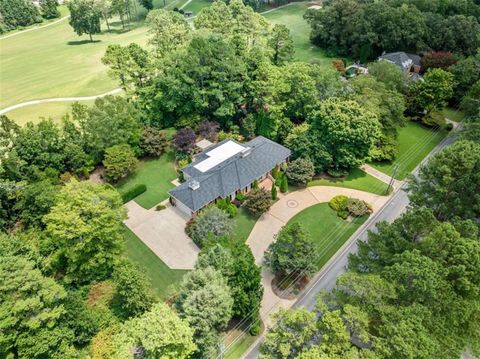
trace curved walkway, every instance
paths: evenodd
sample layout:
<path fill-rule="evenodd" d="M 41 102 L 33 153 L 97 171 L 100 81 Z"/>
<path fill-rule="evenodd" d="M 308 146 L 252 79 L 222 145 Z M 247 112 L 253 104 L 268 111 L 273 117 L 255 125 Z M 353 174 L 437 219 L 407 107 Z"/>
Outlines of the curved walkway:
<path fill-rule="evenodd" d="M 69 15 L 66 16 L 50 23 L 36 27 L 33 27 L 29 29 L 24 30 L 17 32 L 1 37 L 0 36 L 0 40 L 6 39 L 9 38 L 32 31 L 40 29 L 54 25 L 65 20 L 71 16 Z"/>
<path fill-rule="evenodd" d="M 263 260 L 264 252 L 273 241 L 276 233 L 293 217 L 298 213 L 307 208 L 317 204 L 327 202 L 333 197 L 337 195 L 344 195 L 361 199 L 371 204 L 375 212 L 387 202 L 389 196 L 381 196 L 374 194 L 353 189 L 325 186 L 314 186 L 290 193 L 278 200 L 266 214 L 262 215 L 255 225 L 246 242 L 250 247 L 258 265 L 263 265 Z M 262 319 L 268 324 L 268 318 L 271 313 L 281 308 L 286 308 L 291 306 L 296 301 L 282 299 L 275 295 L 271 287 L 271 282 L 273 275 L 268 269 L 262 268 L 262 283 L 264 287 L 264 293 L 260 313 Z"/>
<path fill-rule="evenodd" d="M 123 91 L 121 88 L 117 88 L 108 92 L 97 95 L 92 96 L 78 97 L 52 98 L 36 100 L 29 101 L 10 106 L 1 110 L 0 111 L 0 116 L 10 111 L 27 106 L 45 103 L 54 102 L 64 102 L 83 101 L 87 101 L 94 100 L 97 98 L 104 97 L 108 95 L 112 95 L 117 94 Z"/>

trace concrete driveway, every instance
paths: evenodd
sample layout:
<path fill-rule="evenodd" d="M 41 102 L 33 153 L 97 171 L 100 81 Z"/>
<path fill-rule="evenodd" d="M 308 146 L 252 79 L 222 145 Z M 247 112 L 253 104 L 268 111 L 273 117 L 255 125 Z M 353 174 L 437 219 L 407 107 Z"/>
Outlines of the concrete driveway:
<path fill-rule="evenodd" d="M 185 225 L 189 218 L 166 201 L 166 209 L 157 212 L 154 208 L 147 210 L 145 209 L 132 200 L 125 205 L 128 211 L 128 219 L 124 222 L 154 253 L 168 266 L 173 269 L 193 269 L 198 255 L 199 249 L 191 239 L 184 232 Z"/>
<path fill-rule="evenodd" d="M 249 236 L 247 242 L 250 247 L 258 265 L 262 265 L 265 251 L 274 240 L 275 235 L 290 219 L 303 210 L 316 204 L 327 202 L 336 195 L 344 195 L 364 200 L 372 205 L 374 213 L 388 200 L 389 196 L 381 196 L 366 192 L 345 188 L 325 186 L 315 186 L 292 192 L 281 198 L 273 205 L 269 211 L 260 217 Z M 288 308 L 296 301 L 279 298 L 273 291 L 271 285 L 273 275 L 265 266 L 262 270 L 262 284 L 264 288 L 264 293 L 261 304 L 260 315 L 262 319 L 267 325 L 271 324 L 270 314 L 281 308 Z"/>

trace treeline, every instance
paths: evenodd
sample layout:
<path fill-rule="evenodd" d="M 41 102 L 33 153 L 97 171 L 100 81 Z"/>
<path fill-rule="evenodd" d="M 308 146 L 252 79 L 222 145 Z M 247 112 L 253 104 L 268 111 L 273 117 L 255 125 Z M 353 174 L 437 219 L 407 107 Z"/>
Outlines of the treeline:
<path fill-rule="evenodd" d="M 367 242 L 360 242 L 358 253 L 350 257 L 347 273 L 339 277 L 335 288 L 330 292 L 321 292 L 314 312 L 303 309 L 282 310 L 274 315 L 275 325 L 267 334 L 260 350 L 262 358 L 390 358 L 458 358 L 466 350 L 478 355 L 480 350 L 480 240 L 478 219 L 480 214 L 480 136 L 476 136 L 476 142 L 463 139 L 472 137 L 473 132 L 468 131 L 469 135 L 463 134 L 460 140 L 434 156 L 427 165 L 421 168 L 418 179 L 410 178 L 409 195 L 413 207 L 391 224 L 384 222 L 377 225 L 376 231 L 370 232 Z"/>
<path fill-rule="evenodd" d="M 402 51 L 418 52 L 431 50 L 440 51 L 448 51 L 465 55 L 473 55 L 480 46 L 480 4 L 473 0 L 462 1 L 450 0 L 435 0 L 431 1 L 415 0 L 388 0 L 376 1 L 350 0 L 331 0 L 323 2 L 322 10 L 308 10 L 305 17 L 312 27 L 311 40 L 314 44 L 343 56 L 350 56 L 363 60 L 374 58 L 383 52 Z"/>
<path fill-rule="evenodd" d="M 57 8 L 58 4 L 56 0 L 41 0 L 39 3 L 39 7 L 35 6 L 31 0 L 2 0 L 0 3 L 0 34 L 9 31 L 19 28 L 42 22 L 42 19 L 51 19 L 59 17 L 60 13 Z"/>

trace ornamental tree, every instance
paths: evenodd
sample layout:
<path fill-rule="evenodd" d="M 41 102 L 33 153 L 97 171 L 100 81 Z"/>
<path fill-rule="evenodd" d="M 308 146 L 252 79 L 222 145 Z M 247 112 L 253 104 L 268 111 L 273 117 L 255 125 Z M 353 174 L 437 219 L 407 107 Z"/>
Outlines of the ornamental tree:
<path fill-rule="evenodd" d="M 281 229 L 275 237 L 275 241 L 272 242 L 265 253 L 265 263 L 271 270 L 284 276 L 289 276 L 300 273 L 304 276 L 309 276 L 316 272 L 317 267 L 314 259 L 316 251 L 316 247 L 309 234 L 297 223 L 292 223 L 285 226 Z"/>
<path fill-rule="evenodd" d="M 113 349 L 114 347 L 115 357 L 124 358 L 135 358 L 140 354 L 146 357 L 172 359 L 184 359 L 189 357 L 195 351 L 196 347 L 193 341 L 193 331 L 189 326 L 186 320 L 180 319 L 173 310 L 163 303 L 158 303 L 153 306 L 151 310 L 138 317 L 133 318 L 122 325 L 120 333 L 115 335 Z"/>
<path fill-rule="evenodd" d="M 424 71 L 426 71 L 431 68 L 439 68 L 447 71 L 449 67 L 455 64 L 457 60 L 455 56 L 452 52 L 442 51 L 434 51 L 425 54 L 421 59 L 421 63 Z"/>
<path fill-rule="evenodd" d="M 123 235 L 122 222 L 126 216 L 119 193 L 109 185 L 98 185 L 88 181 L 80 182 L 72 178 L 61 190 L 56 196 L 55 203 L 50 212 L 44 218 L 45 228 L 45 236 L 41 243 L 42 248 L 48 256 L 49 267 L 64 278 L 67 283 L 87 283 L 92 280 L 105 278 L 109 275 L 118 259 L 122 249 Z"/>
<path fill-rule="evenodd" d="M 233 230 L 233 222 L 225 211 L 214 206 L 212 206 L 203 210 L 195 219 L 189 230 L 189 235 L 200 247 L 207 238 L 217 238 L 230 235 Z"/>
<path fill-rule="evenodd" d="M 244 205 L 253 215 L 258 216 L 268 211 L 271 206 L 273 202 L 271 196 L 269 192 L 262 188 L 256 188 L 258 189 L 253 189 L 247 194 L 246 199 Z"/>
<path fill-rule="evenodd" d="M 217 139 L 220 126 L 218 122 L 205 120 L 198 125 L 198 129 L 197 130 L 199 135 L 208 140 L 214 143 Z"/>
<path fill-rule="evenodd" d="M 168 140 L 165 132 L 157 128 L 153 127 L 144 127 L 140 141 L 140 147 L 142 150 L 144 155 L 148 156 L 157 157 L 163 154 L 168 145 Z"/>
<path fill-rule="evenodd" d="M 289 163 L 289 164 L 285 173 L 286 176 L 291 182 L 299 184 L 305 185 L 311 180 L 315 173 L 313 162 L 307 158 L 299 158 Z"/>
<path fill-rule="evenodd" d="M 119 144 L 106 149 L 104 158 L 103 163 L 105 169 L 103 175 L 107 181 L 112 182 L 116 182 L 134 172 L 138 165 L 138 161 L 135 156 L 131 148 L 128 144 Z"/>
<path fill-rule="evenodd" d="M 193 150 L 195 146 L 196 136 L 195 132 L 190 128 L 182 128 L 176 132 L 173 143 L 177 150 L 185 152 L 189 152 Z"/>

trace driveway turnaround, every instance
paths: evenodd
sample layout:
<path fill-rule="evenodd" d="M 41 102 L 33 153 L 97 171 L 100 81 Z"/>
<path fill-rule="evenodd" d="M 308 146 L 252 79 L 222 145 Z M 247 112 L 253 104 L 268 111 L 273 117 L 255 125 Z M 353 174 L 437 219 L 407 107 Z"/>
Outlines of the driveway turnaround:
<path fill-rule="evenodd" d="M 189 218 L 165 201 L 166 209 L 157 211 L 153 208 L 149 210 L 145 209 L 132 200 L 125 205 L 128 211 L 128 219 L 124 222 L 154 253 L 169 267 L 173 269 L 193 269 L 198 255 L 199 249 L 191 239 L 184 232 L 185 225 Z"/>
<path fill-rule="evenodd" d="M 323 186 L 314 186 L 290 193 L 280 199 L 271 207 L 269 211 L 260 217 L 249 236 L 247 242 L 250 247 L 258 265 L 262 265 L 265 251 L 274 240 L 275 234 L 293 217 L 298 213 L 307 208 L 317 204 L 327 202 L 335 196 L 340 195 L 361 199 L 372 205 L 374 213 L 382 206 L 386 203 L 389 197 L 374 194 L 357 190 L 337 187 Z M 262 319 L 268 326 L 270 314 L 282 307 L 285 308 L 290 307 L 296 300 L 290 300 L 282 299 L 275 295 L 271 287 L 271 282 L 273 278 L 273 274 L 267 269 L 263 267 L 262 274 L 262 283 L 264 287 L 264 293 L 260 313 Z"/>

